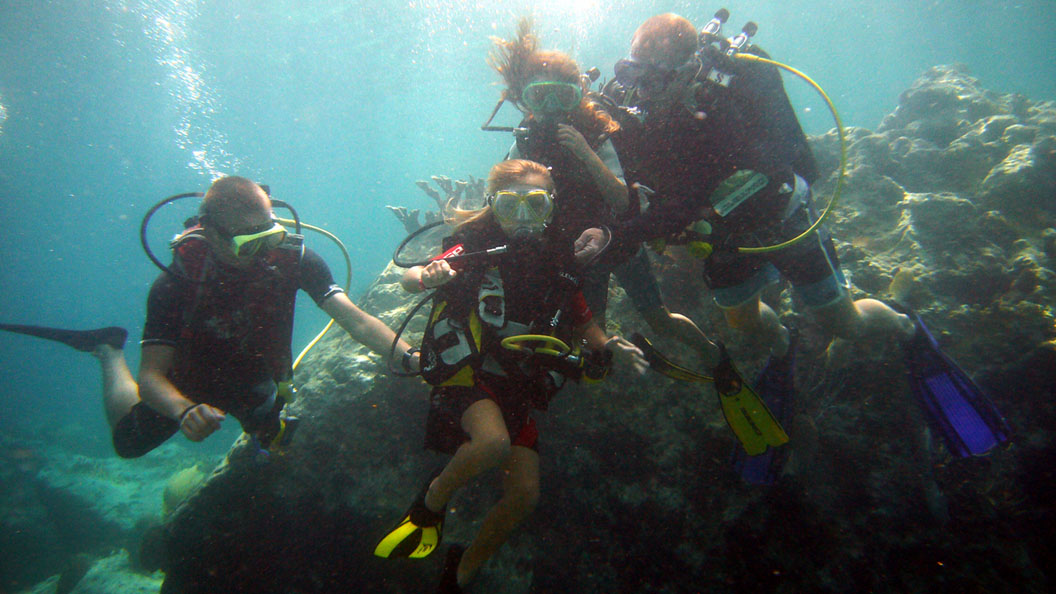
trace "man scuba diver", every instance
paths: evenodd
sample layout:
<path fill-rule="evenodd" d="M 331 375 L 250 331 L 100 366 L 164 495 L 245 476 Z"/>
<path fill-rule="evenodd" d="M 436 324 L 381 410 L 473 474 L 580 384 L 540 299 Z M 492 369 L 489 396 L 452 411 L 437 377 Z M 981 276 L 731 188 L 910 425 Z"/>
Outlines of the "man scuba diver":
<path fill-rule="evenodd" d="M 1007 428 L 992 405 L 938 349 L 921 322 L 874 299 L 852 299 L 832 241 L 823 227 L 807 233 L 818 218 L 812 205 L 810 184 L 818 178 L 818 169 L 783 87 L 778 68 L 750 59 L 735 59 L 739 51 L 765 58 L 764 52 L 747 43 L 757 28 L 750 22 L 734 40 L 722 40 L 715 33 L 729 14 L 721 10 L 700 35 L 688 20 L 670 13 L 647 18 L 633 36 L 629 58 L 616 63 L 615 74 L 624 98 L 642 120 L 620 158 L 656 191 L 654 203 L 643 216 L 613 226 L 614 242 L 661 240 L 688 243 L 704 261 L 705 278 L 729 325 L 769 348 L 773 359 L 766 369 L 791 375 L 793 365 L 780 362 L 790 355 L 791 334 L 760 296 L 764 288 L 784 277 L 823 327 L 838 338 L 856 340 L 895 337 L 904 344 L 914 387 L 927 413 L 957 455 L 981 454 L 1008 438 Z M 586 252 L 596 249 L 601 230 L 588 230 L 578 243 Z M 792 379 L 763 377 L 765 386 L 782 386 L 790 400 Z"/>
<path fill-rule="evenodd" d="M 377 353 L 386 353 L 395 334 L 377 319 L 358 309 L 334 281 L 325 261 L 273 219 L 271 199 L 259 185 L 245 178 L 232 176 L 216 180 L 204 196 L 196 222 L 173 241 L 174 263 L 154 281 L 148 299 L 138 383 L 133 377 L 122 353 L 127 333 L 123 328 L 76 331 L 30 326 L 0 324 L 1 329 L 58 341 L 98 358 L 103 376 L 103 403 L 117 454 L 127 458 L 142 456 L 179 431 L 190 441 L 201 441 L 219 429 L 227 414 L 235 416 L 246 431 L 265 449 L 286 443 L 292 426 L 279 416 L 284 404 L 293 397 L 291 343 L 296 292 L 301 288 L 354 339 Z M 417 355 L 408 355 L 409 345 L 399 342 L 400 361 L 406 369 L 417 369 Z"/>

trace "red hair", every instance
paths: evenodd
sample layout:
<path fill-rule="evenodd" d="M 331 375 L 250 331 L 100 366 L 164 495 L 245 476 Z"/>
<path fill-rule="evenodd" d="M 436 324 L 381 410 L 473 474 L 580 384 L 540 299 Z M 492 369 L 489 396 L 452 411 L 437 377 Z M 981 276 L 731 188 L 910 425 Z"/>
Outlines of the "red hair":
<path fill-rule="evenodd" d="M 522 182 L 530 176 L 536 175 L 545 179 L 544 189 L 553 193 L 555 186 L 548 168 L 537 162 L 520 159 L 501 161 L 491 168 L 487 181 L 487 193 L 491 194 Z M 490 205 L 478 210 L 468 211 L 453 209 L 452 218 L 457 223 L 459 228 L 487 226 L 493 222 L 493 216 Z"/>
<path fill-rule="evenodd" d="M 587 96 L 587 88 L 584 84 L 578 64 L 567 54 L 554 50 L 539 50 L 538 38 L 533 29 L 533 21 L 529 18 L 523 18 L 518 24 L 515 38 L 509 41 L 499 38 L 491 38 L 496 46 L 488 58 L 488 63 L 501 75 L 506 86 L 503 92 L 503 98 L 522 105 L 521 96 L 525 87 L 531 82 L 540 78 L 578 85 L 583 93 L 580 103 L 570 114 L 573 126 L 583 134 L 592 146 L 601 135 L 611 135 L 619 129 L 619 124 Z"/>

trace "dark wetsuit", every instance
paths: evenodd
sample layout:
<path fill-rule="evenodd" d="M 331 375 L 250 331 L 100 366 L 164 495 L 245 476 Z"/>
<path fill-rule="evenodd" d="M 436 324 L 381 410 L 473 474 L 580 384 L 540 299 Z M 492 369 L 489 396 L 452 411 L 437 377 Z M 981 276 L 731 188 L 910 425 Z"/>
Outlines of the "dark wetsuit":
<path fill-rule="evenodd" d="M 562 302 L 565 311 L 556 335 L 569 342 L 573 328 L 591 321 L 591 313 L 580 291 L 560 284 L 558 275 L 571 264 L 571 250 L 551 251 L 535 251 L 510 254 L 488 264 L 478 262 L 460 269 L 457 277 L 440 289 L 440 297 L 453 305 L 477 308 L 481 280 L 487 266 L 498 266 L 505 302 L 505 323 L 502 329 L 485 327 L 481 349 L 485 359 L 474 375 L 474 385 L 433 387 L 426 431 L 426 447 L 445 453 L 453 453 L 469 436 L 461 429 L 461 418 L 466 409 L 477 400 L 491 399 L 499 406 L 513 445 L 537 449 L 538 432 L 530 411 L 544 408 L 558 388 L 542 376 L 521 375 L 518 361 L 523 359 L 498 345 L 502 336 L 526 333 L 533 323 L 541 319 L 550 319 L 555 314 L 550 304 Z M 504 244 L 507 238 L 498 229 L 479 232 L 460 231 L 445 241 L 445 250 L 461 242 L 469 253 Z"/>
<path fill-rule="evenodd" d="M 178 248 L 174 265 L 193 278 L 206 278 L 204 283 L 194 283 L 162 273 L 154 282 L 149 295 L 142 345 L 165 345 L 175 347 L 173 368 L 167 377 L 189 400 L 214 406 L 237 417 L 247 432 L 256 432 L 265 421 L 274 423 L 282 403 L 280 399 L 272 405 L 266 404 L 274 395 L 276 382 L 291 379 L 291 341 L 296 293 L 301 288 L 319 304 L 342 289 L 335 284 L 326 263 L 315 253 L 305 248 L 302 260 L 299 246 L 275 249 L 247 270 L 226 267 L 216 261 L 203 239 L 188 239 Z M 157 413 L 142 401 L 115 425 L 113 436 L 115 448 L 122 457 L 137 457 L 155 448 L 178 430 L 177 422 Z"/>
<path fill-rule="evenodd" d="M 657 192 L 648 211 L 635 219 L 617 224 L 617 237 L 621 243 L 676 237 L 689 225 L 704 218 L 713 226 L 710 240 L 716 251 L 705 263 L 706 275 L 720 305 L 732 307 L 755 295 L 756 286 L 738 292 L 738 286 L 751 284 L 780 270 L 798 289 L 807 289 L 810 305 L 821 305 L 840 296 L 832 278 L 838 276 L 838 262 L 830 239 L 824 233 L 786 250 L 758 255 L 739 254 L 735 248 L 770 245 L 795 237 L 813 221 L 809 206 L 809 184 L 818 178 L 816 165 L 775 67 L 734 60 L 714 69 L 707 61 L 697 78 L 700 83 L 694 109 L 679 106 L 667 112 L 650 112 L 648 101 L 641 104 L 645 122 L 617 146 L 629 180 L 644 184 Z M 722 182 L 739 170 L 751 170 L 766 175 L 766 184 L 728 212 L 712 197 Z"/>
<path fill-rule="evenodd" d="M 528 159 L 548 166 L 555 183 L 556 204 L 553 225 L 557 230 L 559 239 L 571 245 L 585 229 L 604 225 L 612 227 L 616 220 L 627 215 L 617 215 L 605 201 L 600 189 L 585 165 L 568 150 L 556 141 L 556 125 L 540 123 L 528 118 L 520 126 L 529 130 L 528 138 L 518 138 L 507 157 Z M 638 309 L 643 312 L 662 306 L 659 287 L 651 273 L 647 255 L 632 248 L 624 253 L 610 252 L 610 256 L 594 264 L 582 279 L 582 289 L 588 305 L 597 317 L 603 318 L 606 311 L 609 275 L 613 272 Z M 623 180 L 623 170 L 611 140 L 594 143 L 587 132 L 588 143 L 609 170 L 619 179 Z"/>

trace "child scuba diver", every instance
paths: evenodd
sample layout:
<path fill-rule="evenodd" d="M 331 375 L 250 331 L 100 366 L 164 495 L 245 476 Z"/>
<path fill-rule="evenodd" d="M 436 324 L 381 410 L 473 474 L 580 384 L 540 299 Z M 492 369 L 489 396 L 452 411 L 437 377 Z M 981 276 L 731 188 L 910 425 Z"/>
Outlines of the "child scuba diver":
<path fill-rule="evenodd" d="M 376 556 L 423 558 L 439 547 L 447 505 L 454 492 L 480 473 L 498 466 L 502 471 L 503 497 L 490 509 L 475 539 L 466 549 L 453 544 L 448 551 L 439 592 L 458 592 L 507 539 L 518 523 L 532 511 L 539 497 L 538 431 L 532 416 L 533 409 L 543 410 L 568 377 L 599 380 L 606 375 L 613 356 L 644 371 L 640 350 L 620 337 L 607 337 L 593 321 L 577 283 L 571 252 L 566 243 L 555 241 L 549 224 L 555 207 L 554 182 L 545 166 L 527 160 L 508 160 L 495 165 L 489 174 L 487 206 L 460 224 L 444 246 L 446 254 L 459 244 L 467 252 L 481 252 L 503 244 L 510 247 L 502 256 L 485 259 L 461 259 L 454 265 L 443 259 L 408 269 L 401 283 L 411 293 L 438 289 L 422 345 L 422 376 L 433 386 L 426 428 L 426 447 L 454 455 L 441 472 L 427 483 L 398 525 L 377 544 Z M 584 340 L 587 349 L 577 347 Z"/>

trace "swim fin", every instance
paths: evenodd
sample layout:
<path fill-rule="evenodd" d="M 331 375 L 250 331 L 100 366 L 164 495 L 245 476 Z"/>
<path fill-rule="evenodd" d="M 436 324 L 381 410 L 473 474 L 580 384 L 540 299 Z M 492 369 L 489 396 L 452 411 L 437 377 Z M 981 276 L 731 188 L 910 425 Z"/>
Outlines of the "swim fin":
<path fill-rule="evenodd" d="M 781 359 L 770 356 L 753 385 L 779 423 L 788 423 L 793 417 L 795 393 L 794 380 L 796 351 L 798 339 L 798 333 L 795 328 L 790 328 L 790 340 L 787 353 Z M 752 456 L 746 454 L 741 448 L 735 448 L 731 456 L 732 465 L 746 483 L 757 485 L 771 485 L 776 482 L 787 456 L 787 450 L 769 447 L 764 453 Z"/>
<path fill-rule="evenodd" d="M 424 558 L 431 554 L 441 544 L 446 509 L 442 512 L 434 512 L 426 507 L 424 500 L 430 484 L 430 479 L 398 524 L 377 544 L 374 553 L 377 557 L 388 558 L 402 557 L 415 558 Z"/>
<path fill-rule="evenodd" d="M 1010 431 L 1005 421 L 989 398 L 952 359 L 940 350 L 937 342 L 915 312 L 909 311 L 910 317 L 915 321 L 916 331 L 912 338 L 903 344 L 905 361 L 913 394 L 923 411 L 932 430 L 942 435 L 952 453 L 958 457 L 979 456 L 1009 439 Z"/>
<path fill-rule="evenodd" d="M 777 447 L 790 441 L 788 435 L 760 397 L 743 379 L 733 366 L 724 344 L 719 343 L 720 353 L 720 362 L 713 372 L 715 379 L 716 390 L 719 394 L 721 406 L 727 422 L 739 440 L 745 452 L 749 455 L 763 454 L 770 447 Z"/>
<path fill-rule="evenodd" d="M 630 338 L 631 342 L 641 350 L 651 369 L 662 374 L 677 380 L 695 382 L 713 382 L 714 378 L 693 372 L 670 361 L 655 349 L 650 341 L 640 333 L 634 333 Z"/>
<path fill-rule="evenodd" d="M 683 381 L 703 382 L 714 381 L 724 417 L 748 455 L 763 454 L 768 447 L 775 447 L 788 442 L 788 436 L 762 400 L 743 379 L 733 365 L 725 346 L 720 342 L 720 362 L 713 372 L 713 378 L 686 369 L 673 363 L 661 355 L 644 336 L 635 333 L 630 341 L 640 348 L 652 369 L 667 376 Z"/>
<path fill-rule="evenodd" d="M 60 342 L 83 352 L 91 352 L 99 345 L 106 344 L 116 349 L 123 349 L 127 336 L 127 332 L 124 328 L 112 327 L 81 331 L 37 326 L 9 324 L 0 324 L 0 330 L 13 332 Z"/>

